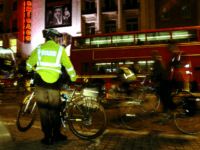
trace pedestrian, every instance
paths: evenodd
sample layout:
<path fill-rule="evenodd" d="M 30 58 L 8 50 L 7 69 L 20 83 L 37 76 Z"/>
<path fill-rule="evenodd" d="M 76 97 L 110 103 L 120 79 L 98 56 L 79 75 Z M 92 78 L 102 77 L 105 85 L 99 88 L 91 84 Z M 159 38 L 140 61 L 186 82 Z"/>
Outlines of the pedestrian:
<path fill-rule="evenodd" d="M 66 69 L 70 77 L 71 81 L 76 81 L 76 73 L 70 60 L 64 48 L 60 45 L 56 43 L 58 38 L 63 36 L 57 30 L 51 29 L 43 30 L 43 36 L 46 40 L 46 43 L 40 45 L 35 48 L 27 61 L 26 69 L 30 72 L 37 63 L 36 72 L 35 82 L 36 92 L 36 98 L 40 113 L 42 130 L 45 137 L 40 142 L 47 145 L 53 144 L 53 141 L 67 140 L 67 136 L 60 134 L 61 121 L 59 112 L 60 108 L 60 80 L 59 80 L 61 72 L 61 66 L 63 65 Z"/>
<path fill-rule="evenodd" d="M 165 66 L 162 60 L 162 59 L 159 58 L 159 54 L 158 51 L 152 51 L 152 57 L 154 61 L 153 65 L 152 76 L 153 76 L 152 79 L 154 82 L 159 82 L 159 84 L 162 80 L 163 72 L 165 70 Z"/>

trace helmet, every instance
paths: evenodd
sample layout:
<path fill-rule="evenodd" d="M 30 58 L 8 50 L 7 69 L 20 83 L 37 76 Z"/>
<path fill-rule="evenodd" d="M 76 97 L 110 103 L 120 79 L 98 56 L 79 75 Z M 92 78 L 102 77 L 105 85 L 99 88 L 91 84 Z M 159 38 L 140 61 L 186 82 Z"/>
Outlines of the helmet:
<path fill-rule="evenodd" d="M 56 35 L 54 36 L 62 37 L 63 35 L 56 30 L 54 29 L 48 28 L 50 29 L 46 29 L 42 31 L 43 33 L 43 37 L 45 38 L 49 38 L 49 36 Z"/>

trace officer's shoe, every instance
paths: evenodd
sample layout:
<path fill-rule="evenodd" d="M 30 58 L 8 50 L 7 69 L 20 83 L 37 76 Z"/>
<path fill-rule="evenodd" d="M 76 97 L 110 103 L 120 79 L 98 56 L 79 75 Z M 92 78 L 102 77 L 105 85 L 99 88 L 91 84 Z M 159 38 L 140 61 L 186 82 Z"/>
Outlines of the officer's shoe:
<path fill-rule="evenodd" d="M 41 141 L 42 144 L 49 145 L 53 145 L 53 138 L 51 137 L 44 137 Z"/>
<path fill-rule="evenodd" d="M 60 134 L 56 135 L 55 134 L 53 139 L 56 143 L 58 141 L 62 141 L 67 140 L 67 136 Z"/>

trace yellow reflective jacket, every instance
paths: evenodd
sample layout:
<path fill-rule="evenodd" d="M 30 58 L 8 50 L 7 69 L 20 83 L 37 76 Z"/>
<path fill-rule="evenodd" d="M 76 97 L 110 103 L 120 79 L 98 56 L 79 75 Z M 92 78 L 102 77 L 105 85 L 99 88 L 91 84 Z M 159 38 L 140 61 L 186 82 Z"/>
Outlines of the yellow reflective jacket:
<path fill-rule="evenodd" d="M 48 83 L 53 83 L 57 81 L 58 80 L 61 73 L 61 69 L 62 65 L 66 68 L 67 71 L 70 76 L 71 81 L 76 81 L 76 73 L 70 60 L 64 48 L 65 47 L 63 47 L 56 43 L 52 40 L 50 40 L 45 43 L 40 45 L 36 48 L 34 50 L 27 61 L 27 65 L 26 67 L 28 71 L 31 71 L 36 64 L 37 64 L 36 72 L 40 75 L 43 80 Z"/>

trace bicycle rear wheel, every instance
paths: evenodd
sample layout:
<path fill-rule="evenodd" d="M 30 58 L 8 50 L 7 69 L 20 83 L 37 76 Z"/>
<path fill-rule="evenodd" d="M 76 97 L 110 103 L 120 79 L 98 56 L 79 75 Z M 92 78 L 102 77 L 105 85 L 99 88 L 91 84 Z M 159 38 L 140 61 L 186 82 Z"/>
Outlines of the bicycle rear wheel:
<path fill-rule="evenodd" d="M 130 104 L 133 102 L 125 102 L 127 103 L 126 106 L 124 106 L 121 110 L 120 108 L 121 114 L 121 120 L 126 129 L 134 130 L 138 130 L 144 127 L 147 123 L 149 118 L 149 114 L 142 111 L 139 104 L 138 106 L 137 106 L 133 104 Z"/>
<path fill-rule="evenodd" d="M 178 94 L 174 95 L 172 100 L 177 104 L 177 113 L 174 114 L 174 120 L 176 125 L 178 129 L 184 133 L 189 134 L 196 134 L 200 133 L 200 102 L 197 98 L 196 103 L 195 100 L 196 99 L 194 96 L 193 100 L 189 100 L 189 103 L 184 101 L 187 100 L 185 99 L 192 96 L 193 97 L 192 93 L 188 92 L 179 92 Z M 191 103 L 192 103 L 191 109 L 190 107 L 189 109 L 187 108 L 190 102 Z M 193 107 L 195 108 L 192 108 Z"/>
<path fill-rule="evenodd" d="M 79 138 L 88 140 L 89 139 L 93 139 L 99 136 L 103 133 L 106 128 L 107 124 L 107 118 L 106 113 L 102 105 L 97 102 L 93 101 L 83 100 L 77 102 L 77 106 L 75 105 L 72 107 L 69 113 L 69 120 L 68 122 L 70 130 Z M 80 111 L 81 109 L 83 112 L 83 113 Z"/>
<path fill-rule="evenodd" d="M 38 108 L 36 103 L 36 99 L 34 96 L 31 100 L 29 104 L 28 103 L 29 99 L 31 95 L 27 95 L 29 96 L 26 96 L 24 100 L 19 109 L 17 118 L 17 122 L 16 122 L 18 130 L 23 132 L 28 130 L 33 124 L 37 116 L 38 112 Z M 26 108 L 27 105 L 27 110 Z"/>

